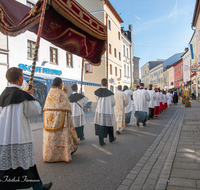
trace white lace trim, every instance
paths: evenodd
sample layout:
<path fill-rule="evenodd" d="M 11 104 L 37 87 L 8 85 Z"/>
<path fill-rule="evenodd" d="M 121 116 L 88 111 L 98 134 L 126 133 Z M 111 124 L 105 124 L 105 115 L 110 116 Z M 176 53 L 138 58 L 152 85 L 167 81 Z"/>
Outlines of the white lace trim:
<path fill-rule="evenodd" d="M 78 127 L 86 125 L 85 124 L 85 120 L 84 117 L 85 117 L 83 114 L 78 116 L 73 116 L 72 121 L 73 119 L 74 127 Z"/>
<path fill-rule="evenodd" d="M 21 167 L 26 170 L 35 165 L 35 160 L 33 143 L 27 143 L 23 144 L 14 144 L 4 145 L 0 145 L 0 170 L 16 169 L 16 168 Z"/>
<path fill-rule="evenodd" d="M 104 126 L 113 126 L 112 123 L 112 114 L 105 114 L 96 112 L 95 115 L 95 119 L 94 120 L 95 124 L 101 125 Z"/>

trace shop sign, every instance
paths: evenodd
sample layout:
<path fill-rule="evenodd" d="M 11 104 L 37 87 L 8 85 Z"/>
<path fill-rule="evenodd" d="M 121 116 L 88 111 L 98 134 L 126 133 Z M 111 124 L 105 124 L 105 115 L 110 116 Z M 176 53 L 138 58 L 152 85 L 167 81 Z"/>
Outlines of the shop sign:
<path fill-rule="evenodd" d="M 48 74 L 61 75 L 62 73 L 62 71 L 60 70 L 53 69 L 41 67 L 40 66 L 36 66 L 35 68 L 35 72 L 40 73 Z M 17 66 L 20 68 L 24 71 L 29 71 L 31 72 L 32 65 L 21 64 L 21 63 Z"/>
<path fill-rule="evenodd" d="M 195 72 L 200 71 L 200 69 L 197 70 L 196 68 L 195 70 L 191 70 L 191 72 Z"/>

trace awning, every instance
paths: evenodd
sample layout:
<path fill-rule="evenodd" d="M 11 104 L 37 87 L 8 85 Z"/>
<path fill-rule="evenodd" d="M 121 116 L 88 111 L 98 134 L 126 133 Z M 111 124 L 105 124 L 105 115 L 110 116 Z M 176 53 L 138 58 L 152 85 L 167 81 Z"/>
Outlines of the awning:
<path fill-rule="evenodd" d="M 39 81 L 43 83 L 50 82 L 54 81 L 52 80 L 57 76 L 47 75 L 35 73 L 35 75 L 34 80 Z M 73 83 L 81 84 L 81 80 L 79 79 L 71 79 L 58 76 L 62 79 L 62 80 L 65 85 L 68 84 L 75 84 Z M 92 86 L 96 86 L 100 87 L 101 85 L 102 84 L 87 81 L 83 81 L 82 85 L 83 83 L 83 85 Z M 30 76 L 30 73 L 28 72 L 23 72 L 24 77 L 27 77 L 29 80 Z"/>
<path fill-rule="evenodd" d="M 193 75 L 192 73 L 190 77 L 192 77 L 196 75 L 196 72 L 193 73 Z"/>
<path fill-rule="evenodd" d="M 107 38 L 107 27 L 92 15 L 85 9 L 75 0 L 48 0 L 41 37 L 46 40 L 58 47 L 62 48 L 64 50 L 82 57 L 95 66 L 100 65 L 101 61 L 101 57 L 105 51 L 106 47 L 105 45 Z M 33 32 L 37 34 L 40 16 L 42 11 L 42 6 L 43 0 L 39 0 L 32 9 L 14 0 L 0 0 L 0 30 L 3 34 L 11 36 L 15 36 L 20 34 L 28 30 Z"/>

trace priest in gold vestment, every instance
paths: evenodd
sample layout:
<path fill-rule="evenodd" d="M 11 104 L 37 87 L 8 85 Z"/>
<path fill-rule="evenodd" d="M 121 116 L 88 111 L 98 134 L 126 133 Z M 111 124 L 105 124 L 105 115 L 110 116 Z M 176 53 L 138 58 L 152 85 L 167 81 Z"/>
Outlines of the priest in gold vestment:
<path fill-rule="evenodd" d="M 69 162 L 73 159 L 71 155 L 77 150 L 78 138 L 72 121 L 71 114 L 71 106 L 65 89 L 62 90 L 62 78 L 56 77 L 53 81 L 53 85 L 49 91 L 46 100 L 44 107 L 44 113 L 43 124 L 44 128 L 43 133 L 43 161 L 48 162 L 57 162 L 62 161 Z"/>

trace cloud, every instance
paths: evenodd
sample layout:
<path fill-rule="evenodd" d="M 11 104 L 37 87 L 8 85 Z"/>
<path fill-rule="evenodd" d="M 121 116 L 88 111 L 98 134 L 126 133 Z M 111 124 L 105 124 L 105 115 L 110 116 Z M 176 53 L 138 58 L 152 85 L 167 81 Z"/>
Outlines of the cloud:
<path fill-rule="evenodd" d="M 178 12 L 178 8 L 177 10 L 178 4 L 178 0 L 170 13 L 169 12 L 168 18 L 174 19 L 173 20 L 173 22 L 175 22 L 177 18 Z"/>
<path fill-rule="evenodd" d="M 139 16 L 134 15 L 138 20 L 142 19 L 138 17 Z"/>

